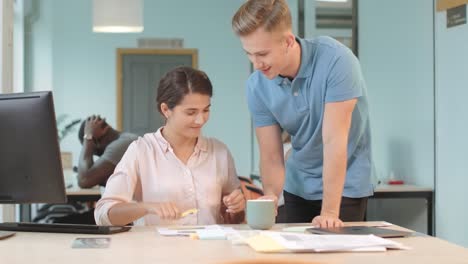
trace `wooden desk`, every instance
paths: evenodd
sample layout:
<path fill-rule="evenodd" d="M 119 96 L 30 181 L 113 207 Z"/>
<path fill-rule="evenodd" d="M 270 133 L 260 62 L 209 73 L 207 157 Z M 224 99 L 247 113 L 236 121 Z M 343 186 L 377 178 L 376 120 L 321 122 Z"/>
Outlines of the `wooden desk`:
<path fill-rule="evenodd" d="M 93 201 L 97 201 L 100 199 L 101 195 L 100 189 L 99 187 L 95 187 L 87 189 L 83 189 L 76 186 L 72 186 L 74 187 L 68 188 L 66 189 L 66 193 L 68 202 L 75 201 L 80 201 L 84 202 Z"/>
<path fill-rule="evenodd" d="M 433 210 L 434 192 L 432 188 L 409 185 L 377 185 L 374 191 L 374 196 L 370 197 L 371 198 L 381 199 L 404 198 L 420 198 L 426 200 L 427 210 L 427 222 L 428 226 L 427 229 L 429 235 L 433 235 Z"/>
<path fill-rule="evenodd" d="M 385 264 L 426 263 L 468 263 L 468 250 L 464 248 L 430 236 L 415 236 L 407 238 L 394 239 L 413 249 L 409 250 L 394 250 L 377 253 L 312 253 L 290 254 L 268 254 L 258 253 L 246 245 L 232 245 L 228 240 L 192 240 L 186 237 L 163 237 L 156 233 L 155 227 L 134 227 L 130 232 L 111 235 L 110 247 L 106 249 L 72 249 L 71 244 L 76 237 L 103 237 L 101 235 L 59 234 L 18 232 L 15 236 L 5 240 L 0 240 L 0 254 L 2 263 L 14 264 L 25 263 L 72 264 L 95 263 L 103 264 L 154 263 L 221 263 L 228 261 L 251 259 L 284 259 L 286 263 L 296 260 L 312 261 L 323 263 L 356 263 L 360 264 L 373 263 Z M 276 225 L 275 228 L 280 229 L 287 225 Z M 244 225 L 234 227 L 245 229 Z"/>
<path fill-rule="evenodd" d="M 425 199 L 427 207 L 427 229 L 429 235 L 434 235 L 433 229 L 434 209 L 434 190 L 431 188 L 405 184 L 403 185 L 392 185 L 380 184 L 375 187 L 374 191 L 374 195 L 369 198 L 382 199 L 389 199 L 402 198 L 406 199 L 411 198 L 418 198 Z M 250 174 L 250 179 L 261 182 L 261 178 L 258 173 Z"/>
<path fill-rule="evenodd" d="M 83 202 L 88 202 L 98 201 L 101 196 L 100 187 L 98 186 L 92 187 L 94 188 L 83 189 L 78 186 L 77 177 L 77 173 L 70 170 L 64 170 L 65 185 L 67 186 L 66 190 L 66 194 L 68 202 L 78 201 Z"/>

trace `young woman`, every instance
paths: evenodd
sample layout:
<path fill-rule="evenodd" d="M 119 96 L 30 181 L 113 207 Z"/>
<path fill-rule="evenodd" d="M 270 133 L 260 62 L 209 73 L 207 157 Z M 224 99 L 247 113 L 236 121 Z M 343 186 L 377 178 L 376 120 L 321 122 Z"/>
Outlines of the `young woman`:
<path fill-rule="evenodd" d="M 160 81 L 157 93 L 157 108 L 166 120 L 166 124 L 154 133 L 145 134 L 131 144 L 107 183 L 105 192 L 96 205 L 95 220 L 98 225 L 125 225 L 143 217 L 144 224 L 149 225 L 171 224 L 184 225 L 226 223 L 233 219 L 239 219 L 245 207 L 245 200 L 241 192 L 232 156 L 226 146 L 216 139 L 203 137 L 200 131 L 209 118 L 210 104 L 212 93 L 212 84 L 204 72 L 187 67 L 178 67 L 167 73 Z M 197 209 L 196 213 L 186 215 L 181 213 L 191 209 Z"/>

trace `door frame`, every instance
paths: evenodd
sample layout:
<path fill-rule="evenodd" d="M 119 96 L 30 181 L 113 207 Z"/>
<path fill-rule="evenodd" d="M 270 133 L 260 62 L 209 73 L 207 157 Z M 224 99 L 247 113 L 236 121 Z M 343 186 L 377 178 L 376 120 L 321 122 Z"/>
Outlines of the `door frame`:
<path fill-rule="evenodd" d="M 118 48 L 116 52 L 117 56 L 116 69 L 116 119 L 116 128 L 121 132 L 123 128 L 123 56 L 126 55 L 192 55 L 192 67 L 196 69 L 198 66 L 198 49 L 151 49 L 129 48 Z"/>

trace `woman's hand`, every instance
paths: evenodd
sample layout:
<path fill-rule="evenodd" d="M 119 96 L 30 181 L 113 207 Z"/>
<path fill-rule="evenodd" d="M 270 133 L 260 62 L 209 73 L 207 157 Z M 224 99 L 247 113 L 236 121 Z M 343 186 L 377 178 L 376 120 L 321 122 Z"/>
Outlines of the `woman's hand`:
<path fill-rule="evenodd" d="M 240 189 L 236 189 L 228 195 L 224 196 L 222 200 L 227 209 L 226 212 L 231 213 L 238 213 L 244 211 L 246 202 L 244 197 Z"/>
<path fill-rule="evenodd" d="M 163 202 L 159 203 L 145 203 L 145 209 L 146 207 L 147 214 L 153 214 L 158 215 L 161 219 L 168 220 L 175 220 L 180 218 L 181 217 L 181 213 L 179 209 L 174 203 L 170 202 Z"/>

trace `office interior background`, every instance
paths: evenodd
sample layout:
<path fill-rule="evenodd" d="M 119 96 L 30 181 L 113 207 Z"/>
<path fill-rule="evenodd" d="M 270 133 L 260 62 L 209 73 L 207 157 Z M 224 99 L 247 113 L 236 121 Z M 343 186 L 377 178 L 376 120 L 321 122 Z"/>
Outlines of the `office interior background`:
<path fill-rule="evenodd" d="M 318 13 L 327 10 L 327 6 L 312 0 L 289 0 L 296 34 L 302 30 L 306 38 L 325 34 L 345 41 L 357 37 L 357 51 L 368 87 L 376 174 L 374 182 L 384 182 L 391 176 L 411 184 L 433 188 L 435 195 L 435 211 L 434 228 L 437 237 L 468 247 L 468 227 L 465 223 L 468 217 L 466 189 L 468 185 L 468 138 L 468 106 L 465 102 L 468 91 L 468 24 L 447 28 L 446 11 L 436 11 L 436 0 L 355 0 L 357 35 L 352 37 L 353 31 L 347 26 L 319 28 Z M 72 119 L 85 117 L 96 113 L 106 117 L 111 126 L 117 123 L 116 68 L 116 48 L 138 48 L 138 39 L 183 39 L 183 48 L 198 49 L 198 67 L 207 72 L 215 87 L 210 120 L 204 129 L 204 135 L 218 138 L 227 144 L 235 159 L 238 174 L 246 176 L 258 172 L 258 152 L 245 98 L 245 82 L 251 70 L 250 65 L 237 37 L 232 32 L 229 20 L 243 1 L 239 0 L 150 0 L 144 1 L 144 31 L 140 33 L 112 34 L 92 33 L 92 0 L 2 0 L 1 92 L 14 92 L 52 90 L 54 95 L 56 115 L 66 115 Z M 426 232 L 426 206 L 423 200 L 370 201 L 368 219 L 386 220 L 421 232 Z M 70 135 L 61 142 L 61 150 L 71 152 L 76 166 L 80 147 L 76 135 Z M 11 217 L 11 207 L 3 206 L 0 215 L 1 221 Z M 15 7 L 9 12 L 8 3 Z"/>

